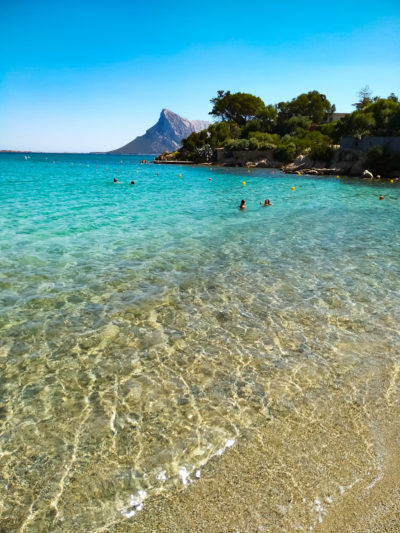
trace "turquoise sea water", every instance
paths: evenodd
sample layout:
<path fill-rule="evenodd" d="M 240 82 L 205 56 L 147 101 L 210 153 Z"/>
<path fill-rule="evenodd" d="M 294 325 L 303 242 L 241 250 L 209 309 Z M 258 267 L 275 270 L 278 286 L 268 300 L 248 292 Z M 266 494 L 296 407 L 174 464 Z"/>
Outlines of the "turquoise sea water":
<path fill-rule="evenodd" d="M 372 484 L 382 468 L 368 409 L 384 398 L 390 404 L 396 391 L 399 368 L 400 187 L 395 184 L 368 183 L 362 180 L 289 176 L 278 171 L 144 165 L 134 156 L 31 154 L 5 154 L 0 156 L 0 455 L 0 522 L 6 531 L 93 531 L 126 521 L 133 524 L 138 511 L 145 513 L 147 497 L 179 489 L 201 477 L 202 467 L 246 434 L 300 410 L 304 396 L 328 417 L 334 415 L 337 388 L 352 402 L 356 396 L 369 414 L 353 432 L 367 440 L 374 453 L 355 467 L 352 454 L 357 438 L 340 456 L 349 458 L 347 467 L 321 481 L 332 493 L 360 478 Z M 379 371 L 383 377 L 373 394 L 364 385 Z M 236 209 L 243 197 L 249 206 L 244 213 Z M 275 205 L 264 209 L 258 204 L 268 197 Z"/>

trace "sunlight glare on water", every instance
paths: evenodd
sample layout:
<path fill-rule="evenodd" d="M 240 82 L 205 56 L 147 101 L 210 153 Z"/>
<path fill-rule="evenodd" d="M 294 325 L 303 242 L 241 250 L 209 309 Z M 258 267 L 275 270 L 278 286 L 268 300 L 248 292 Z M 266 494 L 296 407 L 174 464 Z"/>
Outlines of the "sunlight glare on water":
<path fill-rule="evenodd" d="M 383 452 L 376 435 L 385 435 L 385 425 L 375 426 L 374 408 L 395 408 L 399 375 L 400 187 L 346 179 L 287 176 L 278 171 L 215 168 L 141 165 L 138 156 L 32 154 L 28 160 L 21 154 L 0 155 L 0 438 L 0 522 L 6 531 L 90 531 L 125 521 L 133 523 L 138 512 L 146 513 L 146 498 L 183 488 L 199 478 L 204 465 L 243 438 L 251 439 L 267 427 L 300 421 L 290 433 L 292 457 L 303 458 L 302 438 L 307 427 L 317 419 L 326 422 L 327 454 L 330 464 L 317 482 L 331 495 L 357 483 L 371 484 L 381 474 Z M 315 504 L 300 526 L 316 524 L 323 513 Z M 348 436 L 339 449 L 328 448 L 333 429 Z M 301 459 L 291 473 L 301 486 Z M 245 213 L 236 209 L 243 197 L 248 204 Z M 259 207 L 266 197 L 275 204 L 271 207 Z"/>

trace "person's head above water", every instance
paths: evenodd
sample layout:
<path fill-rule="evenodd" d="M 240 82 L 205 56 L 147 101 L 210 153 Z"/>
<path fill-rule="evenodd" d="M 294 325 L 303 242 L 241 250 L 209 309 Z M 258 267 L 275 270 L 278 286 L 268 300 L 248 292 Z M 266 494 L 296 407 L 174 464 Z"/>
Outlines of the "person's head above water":
<path fill-rule="evenodd" d="M 269 199 L 265 199 L 264 206 L 268 206 L 272 205 Z"/>
<path fill-rule="evenodd" d="M 130 184 L 133 185 L 136 183 L 133 181 L 131 181 Z"/>
<path fill-rule="evenodd" d="M 114 183 L 117 183 L 118 181 L 115 177 L 113 180 Z"/>
<path fill-rule="evenodd" d="M 242 199 L 240 204 L 239 209 L 246 209 L 246 201 L 243 199 Z"/>

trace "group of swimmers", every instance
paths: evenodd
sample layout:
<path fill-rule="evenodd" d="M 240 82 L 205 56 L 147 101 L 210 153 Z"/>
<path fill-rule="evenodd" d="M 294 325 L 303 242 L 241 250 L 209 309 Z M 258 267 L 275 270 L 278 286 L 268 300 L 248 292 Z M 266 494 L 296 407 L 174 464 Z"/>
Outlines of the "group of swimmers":
<path fill-rule="evenodd" d="M 118 181 L 115 177 L 113 180 L 113 183 L 118 183 Z M 136 184 L 135 183 L 133 180 L 129 183 L 132 185 Z"/>
<path fill-rule="evenodd" d="M 240 206 L 238 206 L 239 210 L 244 210 L 247 208 L 245 199 L 241 200 Z M 270 201 L 269 199 L 265 199 L 264 205 L 261 201 L 260 204 L 260 205 L 264 207 L 271 206 L 273 205 Z"/>

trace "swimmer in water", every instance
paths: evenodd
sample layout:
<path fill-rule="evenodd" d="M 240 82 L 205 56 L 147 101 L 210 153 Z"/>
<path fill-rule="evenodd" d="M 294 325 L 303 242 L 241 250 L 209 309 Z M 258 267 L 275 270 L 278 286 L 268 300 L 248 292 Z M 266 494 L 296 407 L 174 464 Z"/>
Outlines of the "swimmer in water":
<path fill-rule="evenodd" d="M 266 199 L 263 205 L 261 201 L 260 204 L 261 205 L 264 207 L 268 206 L 272 206 L 273 205 L 270 201 L 269 199 Z"/>
<path fill-rule="evenodd" d="M 133 185 L 136 183 L 133 181 L 131 181 L 130 184 Z"/>
<path fill-rule="evenodd" d="M 240 206 L 238 206 L 239 210 L 245 210 L 247 208 L 245 200 L 243 200 L 245 199 L 241 200 Z"/>
<path fill-rule="evenodd" d="M 118 183 L 118 181 L 115 177 L 113 180 L 113 183 Z"/>

